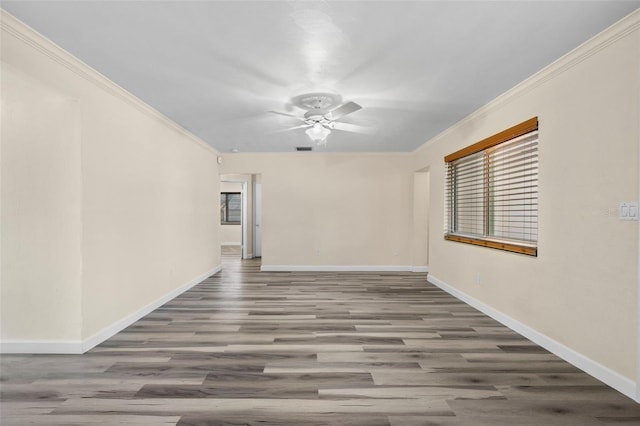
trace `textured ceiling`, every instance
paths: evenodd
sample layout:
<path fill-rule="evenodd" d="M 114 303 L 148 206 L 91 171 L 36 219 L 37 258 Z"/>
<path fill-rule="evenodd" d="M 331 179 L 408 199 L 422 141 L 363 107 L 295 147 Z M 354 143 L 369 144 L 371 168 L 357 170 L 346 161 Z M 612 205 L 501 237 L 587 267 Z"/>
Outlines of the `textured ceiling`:
<path fill-rule="evenodd" d="M 236 149 L 241 152 L 292 151 L 297 146 L 313 144 L 301 129 L 284 132 L 278 131 L 301 123 L 296 119 L 267 112 L 273 110 L 302 115 L 304 111 L 289 104 L 293 95 L 318 90 L 332 90 L 364 107 L 343 118 L 343 122 L 370 127 L 373 134 L 366 135 L 334 131 L 321 151 L 412 151 L 420 145 L 637 8 L 640 1 L 250 1 L 3 1 L 1 7 L 222 152 Z"/>

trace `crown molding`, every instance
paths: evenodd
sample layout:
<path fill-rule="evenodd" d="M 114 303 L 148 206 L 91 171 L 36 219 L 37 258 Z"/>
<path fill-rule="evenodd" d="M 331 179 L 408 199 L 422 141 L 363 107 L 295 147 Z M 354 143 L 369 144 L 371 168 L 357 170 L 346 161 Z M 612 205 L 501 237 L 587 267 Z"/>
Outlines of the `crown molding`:
<path fill-rule="evenodd" d="M 515 86 L 497 97 L 464 118 L 430 139 L 415 149 L 412 153 L 416 153 L 438 141 L 465 124 L 472 121 L 477 120 L 487 115 L 493 110 L 524 95 L 576 66 L 602 50 L 640 29 L 640 7 L 633 12 L 591 38 Z"/>
<path fill-rule="evenodd" d="M 155 119 L 167 127 L 199 146 L 217 155 L 220 153 L 201 139 L 118 85 L 91 67 L 4 10 L 0 9 L 0 28 L 4 34 L 12 36 L 58 64 L 66 68 L 75 74 L 113 96 L 125 102 L 151 118 Z"/>

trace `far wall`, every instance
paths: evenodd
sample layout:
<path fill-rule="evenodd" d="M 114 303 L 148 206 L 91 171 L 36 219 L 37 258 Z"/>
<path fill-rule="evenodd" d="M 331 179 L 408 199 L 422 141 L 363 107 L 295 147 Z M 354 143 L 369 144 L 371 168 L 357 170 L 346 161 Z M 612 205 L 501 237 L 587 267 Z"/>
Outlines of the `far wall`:
<path fill-rule="evenodd" d="M 281 266 L 365 266 L 412 269 L 412 234 L 414 215 L 412 200 L 414 179 L 410 153 L 359 154 L 317 153 L 300 153 L 226 154 L 222 168 L 222 173 L 262 173 L 262 265 L 267 268 Z"/>

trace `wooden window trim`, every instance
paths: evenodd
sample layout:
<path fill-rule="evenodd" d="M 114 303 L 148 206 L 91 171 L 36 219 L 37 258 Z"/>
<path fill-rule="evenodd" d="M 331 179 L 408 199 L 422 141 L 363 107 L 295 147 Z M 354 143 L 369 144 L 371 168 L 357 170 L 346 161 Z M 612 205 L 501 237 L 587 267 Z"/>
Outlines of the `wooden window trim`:
<path fill-rule="evenodd" d="M 537 256 L 537 247 L 530 247 L 511 243 L 495 241 L 486 239 L 480 239 L 468 237 L 465 237 L 453 234 L 445 234 L 445 240 L 446 240 L 464 243 L 507 251 L 522 254 L 533 256 Z"/>
<path fill-rule="evenodd" d="M 461 158 L 487 149 L 499 144 L 518 137 L 536 130 L 538 129 L 538 117 L 534 117 L 503 131 L 480 141 L 474 144 L 457 151 L 444 157 L 444 161 L 448 163 Z"/>
<path fill-rule="evenodd" d="M 445 164 L 482 151 L 487 151 L 491 148 L 500 144 L 532 132 L 538 130 L 538 118 L 537 116 L 514 126 L 446 156 L 444 158 Z M 458 242 L 491 248 L 537 257 L 537 244 L 534 246 L 495 240 L 488 238 L 480 238 L 464 236 L 456 234 L 446 233 L 444 237 L 445 240 Z M 485 173 L 483 180 L 487 181 L 488 177 Z M 485 212 L 485 220 L 488 220 L 487 210 Z M 484 207 L 488 209 L 488 205 Z"/>

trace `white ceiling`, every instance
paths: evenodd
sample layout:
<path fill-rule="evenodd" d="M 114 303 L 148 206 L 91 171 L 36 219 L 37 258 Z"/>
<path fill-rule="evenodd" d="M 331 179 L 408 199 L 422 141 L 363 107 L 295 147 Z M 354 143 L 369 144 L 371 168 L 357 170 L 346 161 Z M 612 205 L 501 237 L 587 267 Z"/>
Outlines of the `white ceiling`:
<path fill-rule="evenodd" d="M 299 120 L 269 113 L 272 109 L 301 115 L 304 111 L 287 104 L 292 95 L 322 89 L 336 90 L 347 101 L 355 101 L 364 108 L 344 118 L 344 122 L 372 127 L 375 134 L 365 135 L 334 131 L 321 151 L 410 151 L 639 7 L 639 1 L 263 1 L 2 1 L 1 7 L 222 152 L 293 151 L 296 146 L 312 144 L 302 129 L 279 133 L 276 131 L 300 124 Z"/>

